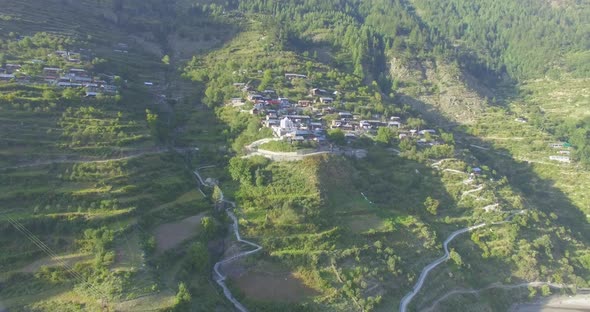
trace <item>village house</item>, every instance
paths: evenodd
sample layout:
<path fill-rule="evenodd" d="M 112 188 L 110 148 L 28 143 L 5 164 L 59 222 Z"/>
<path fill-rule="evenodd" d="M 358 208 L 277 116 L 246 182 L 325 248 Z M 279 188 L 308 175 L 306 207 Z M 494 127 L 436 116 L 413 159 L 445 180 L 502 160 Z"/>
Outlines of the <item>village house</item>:
<path fill-rule="evenodd" d="M 58 82 L 57 85 L 58 87 L 62 87 L 65 88 L 69 87 L 73 88 L 82 87 L 83 85 L 79 83 L 67 82 Z"/>
<path fill-rule="evenodd" d="M 264 121 L 263 120 L 263 125 L 266 127 L 270 128 L 275 127 L 280 125 L 280 120 L 278 119 L 268 119 Z"/>
<path fill-rule="evenodd" d="M 351 113 L 347 112 L 339 112 L 338 114 L 339 118 L 344 119 L 342 120 L 346 120 L 353 119 L 353 115 Z"/>
<path fill-rule="evenodd" d="M 81 55 L 80 53 L 76 53 L 70 52 L 72 53 L 68 53 L 67 62 L 77 63 L 81 61 Z"/>
<path fill-rule="evenodd" d="M 245 104 L 245 103 L 244 99 L 240 98 L 233 98 L 229 101 L 234 105 L 237 106 Z"/>
<path fill-rule="evenodd" d="M 248 100 L 251 101 L 263 100 L 265 98 L 262 95 L 254 93 L 252 93 L 248 95 Z"/>
<path fill-rule="evenodd" d="M 18 71 L 20 71 L 21 67 L 21 65 L 19 64 L 6 64 L 5 69 L 7 74 L 12 74 Z"/>
<path fill-rule="evenodd" d="M 46 67 L 44 68 L 43 69 L 43 74 L 44 78 L 49 79 L 55 79 L 59 78 L 60 68 Z"/>
<path fill-rule="evenodd" d="M 402 122 L 396 121 L 391 121 L 387 123 L 388 128 L 389 127 L 393 127 L 400 128 L 402 124 L 400 123 Z"/>
<path fill-rule="evenodd" d="M 432 134 L 436 134 L 436 131 L 432 129 L 427 129 L 423 130 L 420 130 L 418 133 L 421 135 L 425 135 L 427 133 Z"/>
<path fill-rule="evenodd" d="M 69 74 L 72 76 L 77 76 L 86 77 L 87 75 L 87 74 L 86 70 L 78 68 L 73 68 L 69 69 Z"/>
<path fill-rule="evenodd" d="M 94 89 L 90 88 L 85 91 L 85 95 L 87 98 L 92 97 L 96 97 L 100 94 L 102 93 L 96 91 L 96 89 Z"/>
<path fill-rule="evenodd" d="M 311 121 L 311 117 L 306 115 L 286 115 L 285 118 L 290 120 L 296 125 L 308 125 Z"/>
<path fill-rule="evenodd" d="M 15 79 L 15 75 L 14 74 L 10 74 L 0 73 L 0 80 L 3 81 L 9 81 L 13 79 Z"/>
<path fill-rule="evenodd" d="M 308 100 L 299 100 L 298 102 L 298 106 L 303 107 L 308 107 L 312 105 L 312 102 Z"/>
<path fill-rule="evenodd" d="M 332 107 L 326 107 L 322 108 L 322 113 L 325 114 L 330 114 L 334 112 L 334 108 Z"/>
<path fill-rule="evenodd" d="M 554 143 L 550 143 L 549 146 L 552 148 L 568 148 L 572 146 L 568 143 L 558 142 Z"/>
<path fill-rule="evenodd" d="M 557 156 L 553 155 L 548 158 L 551 160 L 552 160 L 565 163 L 570 163 L 571 161 L 570 157 L 566 156 Z"/>
<path fill-rule="evenodd" d="M 332 99 L 334 98 L 328 97 L 320 97 L 319 101 L 321 102 L 319 103 L 326 104 L 332 104 L 334 100 Z"/>
<path fill-rule="evenodd" d="M 342 126 L 343 122 L 339 120 L 332 120 L 330 127 L 333 129 L 338 128 L 340 128 Z"/>
<path fill-rule="evenodd" d="M 273 131 L 277 137 L 281 138 L 285 137 L 288 133 L 291 133 L 296 130 L 296 129 L 295 125 L 293 121 L 286 117 L 281 119 L 278 126 L 271 126 Z"/>
<path fill-rule="evenodd" d="M 298 129 L 284 135 L 284 137 L 292 143 L 295 142 L 303 142 L 314 138 L 313 133 L 307 130 L 304 130 Z"/>
<path fill-rule="evenodd" d="M 345 133 L 345 135 L 344 135 L 346 140 L 349 141 L 355 140 L 356 139 L 356 135 L 353 133 Z"/>
<path fill-rule="evenodd" d="M 260 102 L 256 103 L 255 103 L 253 107 L 254 108 L 258 110 L 258 111 L 262 111 L 263 110 L 265 106 L 264 103 Z"/>
<path fill-rule="evenodd" d="M 286 73 L 285 76 L 285 78 L 289 80 L 298 79 L 307 79 L 307 77 L 306 75 L 290 73 Z"/>
<path fill-rule="evenodd" d="M 281 101 L 273 99 L 269 99 L 265 98 L 267 104 L 271 106 L 274 106 L 275 107 L 280 105 L 281 103 Z"/>
<path fill-rule="evenodd" d="M 355 131 L 359 126 L 359 124 L 355 122 L 343 122 L 341 126 L 342 129 L 348 131 Z"/>
<path fill-rule="evenodd" d="M 280 108 L 289 108 L 291 107 L 291 103 L 290 103 L 288 98 L 287 98 L 280 97 L 276 100 L 279 101 Z"/>
<path fill-rule="evenodd" d="M 384 123 L 378 120 L 361 120 L 359 124 L 360 127 L 364 129 L 370 129 L 374 130 L 379 128 L 380 127 L 385 125 Z"/>
<path fill-rule="evenodd" d="M 111 85 L 103 84 L 102 87 L 105 93 L 113 94 L 117 92 L 117 87 L 113 85 Z"/>
<path fill-rule="evenodd" d="M 85 84 L 91 83 L 93 80 L 93 79 L 89 77 L 77 76 L 73 76 L 71 79 L 72 82 L 75 82 Z"/>
<path fill-rule="evenodd" d="M 65 58 L 68 56 L 68 52 L 66 51 L 61 50 L 57 50 L 56 52 L 55 50 L 55 54 L 58 56 Z"/>
<path fill-rule="evenodd" d="M 309 90 L 309 95 L 313 97 L 314 96 L 319 96 L 327 93 L 327 91 L 322 89 L 317 88 L 313 88 Z"/>
<path fill-rule="evenodd" d="M 323 124 L 320 122 L 311 122 L 309 125 L 309 130 L 315 131 L 324 129 L 323 128 Z"/>
<path fill-rule="evenodd" d="M 61 76 L 60 78 L 59 76 L 59 79 L 57 79 L 58 84 L 60 82 L 72 82 L 71 79 L 71 77 L 67 76 Z"/>

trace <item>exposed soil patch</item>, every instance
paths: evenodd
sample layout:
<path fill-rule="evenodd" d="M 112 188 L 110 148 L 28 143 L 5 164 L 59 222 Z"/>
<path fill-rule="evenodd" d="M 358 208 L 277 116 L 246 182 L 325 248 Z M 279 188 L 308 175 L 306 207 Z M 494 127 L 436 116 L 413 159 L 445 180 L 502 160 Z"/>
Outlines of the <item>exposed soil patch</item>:
<path fill-rule="evenodd" d="M 71 254 L 69 255 L 60 256 L 55 259 L 49 257 L 41 259 L 31 263 L 20 270 L 22 272 L 29 273 L 33 273 L 38 272 L 40 268 L 44 266 L 49 267 L 55 267 L 62 266 L 61 262 L 62 262 L 70 266 L 72 266 L 79 262 L 86 261 L 92 259 L 92 255 L 88 254 Z"/>
<path fill-rule="evenodd" d="M 174 303 L 174 294 L 169 291 L 164 291 L 153 295 L 147 296 L 125 301 L 120 302 L 115 305 L 115 311 L 154 311 L 171 307 Z"/>
<path fill-rule="evenodd" d="M 320 294 L 315 290 L 306 286 L 290 272 L 273 273 L 249 271 L 237 276 L 232 276 L 232 280 L 246 296 L 256 300 L 263 301 L 298 302 L 310 297 Z"/>
<path fill-rule="evenodd" d="M 347 217 L 343 218 L 346 224 L 351 231 L 355 233 L 362 233 L 371 229 L 377 229 L 383 226 L 383 222 L 379 217 L 374 214 L 368 214 L 366 215 L 357 216 L 351 217 Z"/>
<path fill-rule="evenodd" d="M 549 298 L 544 298 L 536 301 L 536 302 L 516 304 L 511 307 L 510 312 L 567 312 L 590 311 L 590 292 L 573 296 L 553 296 Z"/>
<path fill-rule="evenodd" d="M 157 252 L 160 253 L 173 248 L 192 236 L 196 235 L 201 226 L 201 220 L 207 213 L 202 213 L 196 216 L 192 216 L 177 222 L 163 224 L 157 227 L 155 231 L 155 236 L 157 244 Z"/>

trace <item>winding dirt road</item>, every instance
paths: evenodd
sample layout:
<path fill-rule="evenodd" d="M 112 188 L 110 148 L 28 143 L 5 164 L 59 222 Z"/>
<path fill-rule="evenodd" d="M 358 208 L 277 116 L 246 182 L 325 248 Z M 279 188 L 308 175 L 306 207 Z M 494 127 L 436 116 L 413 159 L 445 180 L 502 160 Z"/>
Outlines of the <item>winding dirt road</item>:
<path fill-rule="evenodd" d="M 479 228 L 483 227 L 487 225 L 486 223 L 482 223 L 470 227 L 458 230 L 452 233 L 448 237 L 444 242 L 443 247 L 444 247 L 445 255 L 437 259 L 433 262 L 427 265 L 422 271 L 419 277 L 418 281 L 415 285 L 412 291 L 405 296 L 400 303 L 400 312 L 407 312 L 407 307 L 412 300 L 421 289 L 428 274 L 436 267 L 450 258 L 450 256 L 448 248 L 448 244 L 459 235 L 470 231 Z"/>
<path fill-rule="evenodd" d="M 225 275 L 221 273 L 220 268 L 223 264 L 229 263 L 239 259 L 258 252 L 262 250 L 262 246 L 252 242 L 242 239 L 242 238 L 239 232 L 239 223 L 237 218 L 231 210 L 236 208 L 236 204 L 234 202 L 226 200 L 222 191 L 219 188 L 220 196 L 219 202 L 223 202 L 228 204 L 232 207 L 226 209 L 226 214 L 233 220 L 232 229 L 237 241 L 248 245 L 254 247 L 252 250 L 241 252 L 226 259 L 219 261 L 214 265 L 215 279 L 216 283 L 222 288 L 225 296 L 235 307 L 238 311 L 244 312 L 248 311 L 233 295 L 225 283 L 226 277 Z M 197 169 L 194 173 L 202 185 L 208 186 L 210 185 L 205 184 Z"/>
<path fill-rule="evenodd" d="M 516 215 L 525 213 L 526 210 L 521 210 L 511 213 L 504 221 L 489 223 L 482 223 L 469 227 L 458 230 L 450 234 L 444 242 L 443 247 L 444 247 L 445 255 L 437 259 L 433 262 L 427 265 L 422 271 L 419 277 L 418 281 L 415 285 L 412 291 L 405 296 L 400 303 L 400 312 L 406 312 L 409 304 L 421 289 L 428 274 L 436 267 L 450 258 L 450 254 L 448 248 L 448 244 L 453 240 L 459 235 L 485 226 L 498 225 L 507 223 Z"/>

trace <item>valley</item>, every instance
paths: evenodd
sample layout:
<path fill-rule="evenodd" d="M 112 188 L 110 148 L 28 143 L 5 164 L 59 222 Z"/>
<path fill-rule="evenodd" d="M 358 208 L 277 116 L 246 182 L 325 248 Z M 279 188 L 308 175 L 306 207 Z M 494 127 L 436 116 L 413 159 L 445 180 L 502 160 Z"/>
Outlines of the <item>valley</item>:
<path fill-rule="evenodd" d="M 578 2 L 559 7 L 533 2 L 518 10 L 510 0 L 476 8 L 453 0 L 433 4 L 418 0 L 324 1 L 106 0 L 57 1 L 0 0 L 0 121 L 0 311 L 505 311 L 555 307 L 554 296 L 574 296 L 576 309 L 590 286 L 590 134 L 586 27 L 589 5 Z M 498 20 L 498 12 L 510 12 L 510 21 L 527 27 L 515 31 Z M 538 42 L 518 37 L 544 30 Z M 446 22 L 438 12 L 445 12 L 453 23 Z"/>

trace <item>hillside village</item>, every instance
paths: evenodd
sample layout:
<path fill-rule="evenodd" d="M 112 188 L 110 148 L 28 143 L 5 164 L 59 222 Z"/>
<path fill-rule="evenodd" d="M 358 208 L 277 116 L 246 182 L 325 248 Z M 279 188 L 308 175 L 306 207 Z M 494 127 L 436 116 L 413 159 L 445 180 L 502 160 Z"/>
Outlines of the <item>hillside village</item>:
<path fill-rule="evenodd" d="M 234 83 L 233 85 L 243 96 L 232 98 L 227 105 L 240 108 L 241 112 L 248 113 L 260 117 L 260 126 L 272 129 L 274 136 L 290 143 L 309 143 L 314 142 L 320 146 L 330 144 L 327 133 L 334 130 L 342 131 L 347 142 L 350 143 L 362 136 L 374 137 L 380 128 L 387 128 L 396 134 L 398 140 L 413 139 L 420 146 L 430 146 L 442 144 L 437 135 L 437 131 L 432 129 L 417 129 L 407 125 L 401 117 L 395 116 L 386 117 L 381 114 L 372 114 L 373 119 L 362 119 L 361 115 L 346 110 L 335 108 L 335 106 L 344 107 L 345 101 L 333 98 L 340 95 L 339 91 L 332 92 L 315 87 L 310 88 L 307 96 L 296 99 L 291 99 L 278 95 L 276 91 L 271 89 L 256 91 L 250 84 L 242 83 Z M 307 75 L 287 73 L 284 77 L 287 82 L 292 83 L 296 80 L 308 80 Z"/>
<path fill-rule="evenodd" d="M 92 68 L 92 65 L 84 61 L 89 58 L 82 53 L 86 51 L 82 49 L 75 51 L 57 50 L 53 53 L 49 54 L 45 60 L 34 59 L 17 63 L 8 63 L 0 68 L 0 82 L 10 83 L 10 82 L 27 85 L 32 84 L 42 84 L 64 88 L 83 88 L 86 97 L 107 96 L 116 95 L 118 91 L 117 82 L 118 76 L 101 73 L 95 73 L 86 68 Z M 59 63 L 61 60 L 62 66 L 58 67 Z"/>
<path fill-rule="evenodd" d="M 542 93 L 521 93 L 522 98 L 498 92 L 493 100 L 453 90 L 452 84 L 483 86 L 490 82 L 462 52 L 469 52 L 478 60 L 495 61 L 466 49 L 469 37 L 486 38 L 485 19 L 452 19 L 465 1 L 251 1 L 119 0 L 105 1 L 19 0 L 5 6 L 0 20 L 0 78 L 0 189 L 0 311 L 294 311 L 506 311 L 518 302 L 547 299 L 551 294 L 570 299 L 590 290 L 589 175 L 582 161 L 583 139 L 590 137 L 576 122 L 567 130 L 559 119 L 549 125 L 550 112 L 576 115 L 561 109 L 566 100 L 558 97 L 554 109 L 538 109 L 548 93 L 540 77 Z M 445 109 L 424 101 L 432 116 L 420 106 L 426 96 L 439 103 L 452 96 L 452 110 L 472 110 L 462 99 L 472 95 L 484 106 L 472 123 L 446 119 Z M 467 29 L 442 37 L 447 24 L 436 26 L 434 12 Z M 479 1 L 478 9 L 510 12 L 502 1 L 491 6 Z M 581 112 L 584 105 L 572 101 L 570 106 Z M 515 51 L 508 51 L 506 59 L 519 58 Z M 416 80 L 403 72 L 418 71 Z M 500 32 L 504 23 L 490 23 Z M 551 34 L 548 28 L 538 28 L 539 33 Z M 435 7 L 445 2 L 448 12 Z M 461 81 L 469 73 L 475 81 Z M 516 46 L 512 40 L 497 45 Z M 556 65 L 559 59 L 542 58 Z"/>

